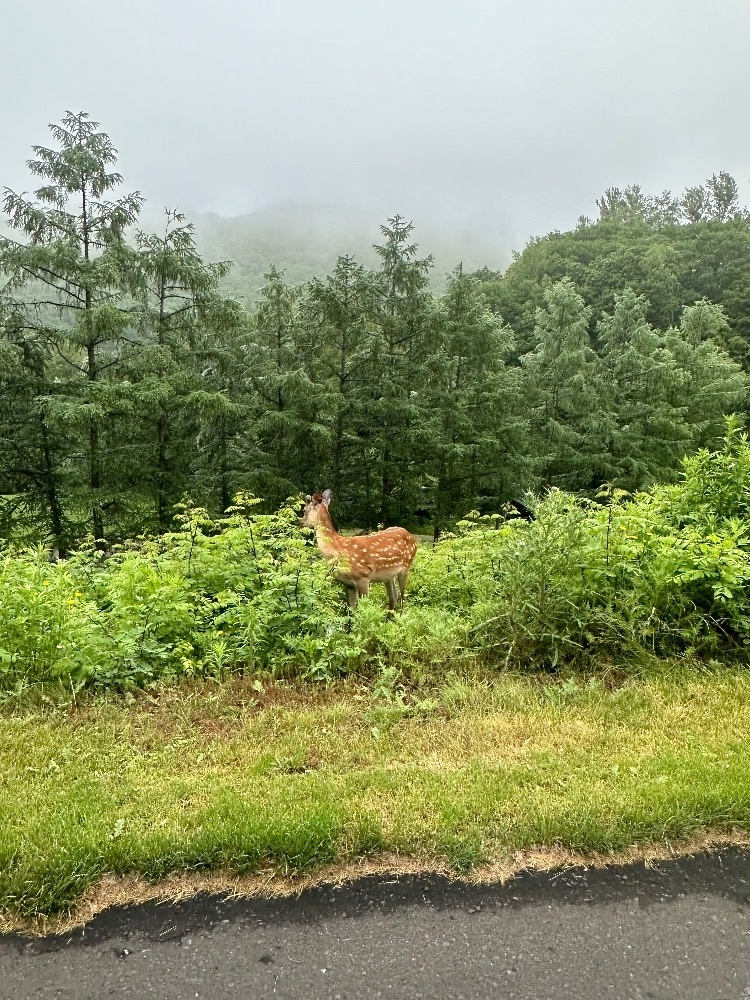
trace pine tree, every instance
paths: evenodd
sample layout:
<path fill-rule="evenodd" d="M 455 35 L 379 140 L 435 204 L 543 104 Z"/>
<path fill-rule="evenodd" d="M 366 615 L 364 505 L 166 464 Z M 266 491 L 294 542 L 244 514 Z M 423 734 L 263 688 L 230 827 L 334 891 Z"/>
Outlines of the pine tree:
<path fill-rule="evenodd" d="M 216 355 L 226 341 L 242 327 L 245 320 L 239 308 L 220 294 L 220 281 L 230 272 L 230 262 L 205 263 L 197 250 L 193 228 L 177 211 L 167 211 L 163 234 L 137 233 L 140 316 L 139 333 L 142 346 L 127 370 L 133 381 L 132 397 L 135 404 L 134 445 L 140 455 L 139 465 L 148 494 L 152 494 L 157 526 L 163 531 L 170 521 L 172 508 L 188 485 L 195 452 L 196 422 L 212 422 L 218 412 L 225 416 L 233 409 L 224 389 L 215 386 Z M 230 504 L 228 483 L 221 496 Z"/>
<path fill-rule="evenodd" d="M 524 388 L 531 421 L 532 451 L 539 462 L 542 482 L 568 489 L 593 489 L 606 480 L 609 467 L 607 445 L 611 424 L 600 361 L 593 349 L 588 331 L 590 312 L 570 279 L 566 278 L 549 287 L 544 296 L 545 308 L 537 310 L 536 324 L 537 349 L 522 358 L 525 376 Z"/>
<path fill-rule="evenodd" d="M 55 386 L 50 371 L 49 347 L 34 331 L 27 329 L 22 316 L 11 309 L 0 322 L 0 495 L 3 499 L 0 509 L 0 535 L 36 542 L 49 540 L 52 548 L 64 553 L 69 543 L 69 528 L 65 518 L 63 494 L 65 478 L 61 460 L 64 453 L 64 443 L 49 422 L 45 400 Z"/>
<path fill-rule="evenodd" d="M 424 414 L 420 391 L 430 352 L 435 342 L 434 333 L 435 309 L 429 286 L 429 272 L 432 266 L 432 257 L 419 259 L 417 245 L 410 241 L 414 226 L 396 215 L 380 228 L 385 242 L 374 247 L 382 263 L 377 276 L 379 292 L 376 319 L 381 333 L 371 357 L 369 374 L 370 394 L 366 418 L 369 443 L 378 462 L 377 474 L 380 484 L 377 520 L 384 525 L 409 518 L 420 499 L 419 488 L 420 469 L 426 465 L 426 453 L 419 440 Z"/>
<path fill-rule="evenodd" d="M 477 506 L 497 510 L 503 501 L 522 491 L 526 483 L 526 466 L 524 455 L 528 442 L 527 424 L 520 410 L 520 369 L 506 365 L 514 344 L 512 330 L 490 311 L 481 293 L 477 279 L 464 274 L 460 265 L 450 276 L 446 293 L 441 299 L 438 323 L 439 346 L 430 359 L 429 375 L 423 393 L 428 417 L 425 427 L 432 457 L 433 494 L 429 506 L 433 510 L 435 537 L 451 522 Z"/>
<path fill-rule="evenodd" d="M 331 487 L 337 499 L 337 510 L 342 518 L 366 523 L 369 505 L 367 495 L 368 443 L 362 427 L 366 423 L 367 385 L 370 357 L 378 353 L 377 342 L 379 331 L 377 323 L 378 279 L 349 256 L 339 257 L 332 274 L 324 280 L 313 279 L 307 287 L 302 306 L 304 354 L 307 368 L 319 394 L 319 412 L 329 427 L 329 456 L 324 468 L 319 470 L 316 482 Z"/>
<path fill-rule="evenodd" d="M 725 427 L 725 415 L 743 409 L 747 401 L 747 377 L 739 366 L 719 344 L 726 337 L 727 323 L 722 307 L 704 300 L 684 308 L 679 328 L 669 330 L 664 339 L 680 370 L 680 377 L 674 389 L 674 399 L 684 410 L 688 427 L 690 448 L 716 447 L 722 438 Z"/>
<path fill-rule="evenodd" d="M 117 430 L 114 426 L 123 413 L 123 394 L 116 378 L 117 367 L 128 349 L 133 315 L 131 307 L 133 254 L 124 241 L 125 228 L 135 223 L 143 201 L 137 192 L 110 201 L 106 196 L 123 182 L 120 174 L 109 169 L 117 157 L 112 141 L 86 113 L 67 114 L 60 125 L 50 126 L 57 148 L 33 147 L 35 158 L 28 162 L 29 170 L 44 181 L 32 200 L 6 189 L 2 200 L 12 228 L 24 234 L 26 242 L 0 239 L 0 270 L 9 275 L 16 310 L 25 325 L 50 347 L 61 366 L 59 389 L 47 401 L 47 420 L 85 433 L 86 474 L 79 490 L 79 504 L 89 510 L 83 517 L 96 539 L 104 538 L 104 513 L 118 501 L 115 488 L 107 479 L 107 443 L 114 448 Z"/>
<path fill-rule="evenodd" d="M 184 417 L 192 415 L 187 431 L 195 447 L 191 453 L 189 493 L 206 507 L 223 514 L 231 504 L 238 489 L 255 489 L 257 484 L 248 478 L 248 459 L 244 445 L 248 434 L 252 432 L 253 408 L 245 373 L 249 320 L 246 313 L 234 303 L 228 302 L 224 322 L 219 325 L 197 326 L 193 334 L 201 334 L 192 340 L 192 357 L 199 383 L 186 399 Z"/>
<path fill-rule="evenodd" d="M 606 411 L 611 418 L 607 449 L 611 464 L 606 479 L 619 487 L 634 490 L 673 477 L 690 436 L 684 411 L 675 398 L 674 389 L 681 377 L 673 355 L 665 346 L 663 336 L 655 332 L 647 320 L 648 301 L 629 288 L 616 297 L 613 315 L 605 314 L 598 326 L 605 383 L 609 389 Z"/>
<path fill-rule="evenodd" d="M 301 290 L 285 284 L 283 272 L 272 266 L 265 275 L 266 285 L 260 290 L 261 297 L 245 350 L 244 369 L 252 415 L 252 430 L 245 436 L 244 447 L 249 467 L 248 480 L 256 492 L 274 505 L 301 491 L 316 466 L 321 466 L 328 439 L 328 428 L 320 418 L 317 389 L 306 371 L 301 343 L 304 337 L 299 311 Z"/>

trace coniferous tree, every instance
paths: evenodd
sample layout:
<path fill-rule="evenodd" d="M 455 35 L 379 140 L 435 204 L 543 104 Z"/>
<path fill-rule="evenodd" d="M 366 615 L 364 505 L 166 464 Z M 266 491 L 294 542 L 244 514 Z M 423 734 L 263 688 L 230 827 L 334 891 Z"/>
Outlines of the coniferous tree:
<path fill-rule="evenodd" d="M 58 148 L 33 147 L 35 158 L 27 162 L 31 172 L 45 182 L 35 193 L 35 201 L 5 189 L 3 202 L 11 227 L 26 237 L 24 244 L 7 238 L 0 240 L 0 270 L 10 276 L 9 286 L 26 329 L 35 332 L 55 353 L 62 371 L 56 392 L 47 400 L 47 420 L 84 433 L 86 474 L 78 491 L 77 512 L 97 540 L 104 538 L 104 512 L 118 502 L 116 486 L 107 476 L 107 445 L 114 451 L 118 424 L 128 409 L 117 377 L 119 364 L 130 347 L 132 276 L 132 252 L 124 241 L 124 230 L 136 221 L 143 200 L 137 192 L 109 201 L 108 194 L 122 183 L 122 175 L 110 169 L 117 155 L 111 140 L 85 113 L 67 114 L 60 125 L 50 126 Z"/>
<path fill-rule="evenodd" d="M 723 435 L 725 424 L 725 415 L 743 409 L 747 400 L 747 378 L 740 367 L 719 344 L 725 334 L 727 326 L 722 307 L 703 301 L 684 308 L 679 328 L 667 331 L 665 342 L 681 372 L 675 386 L 673 398 L 683 408 L 688 434 L 688 448 L 716 447 Z"/>
<path fill-rule="evenodd" d="M 325 280 L 313 279 L 306 290 L 302 309 L 304 320 L 304 354 L 308 371 L 319 392 L 319 405 L 330 430 L 329 456 L 324 468 L 319 469 L 317 483 L 325 482 L 334 491 L 340 516 L 366 523 L 368 504 L 365 486 L 370 459 L 366 433 L 369 364 L 371 357 L 377 354 L 378 326 L 377 322 L 378 284 L 376 277 L 349 256 L 339 257 L 333 272 Z"/>
<path fill-rule="evenodd" d="M 272 266 L 265 275 L 267 283 L 261 290 L 261 297 L 245 351 L 244 368 L 250 394 L 251 427 L 244 444 L 249 465 L 248 478 L 256 491 L 273 505 L 300 491 L 325 452 L 329 432 L 320 414 L 317 387 L 311 380 L 305 367 L 302 344 L 304 333 L 300 317 L 300 289 L 287 285 L 282 272 Z"/>
<path fill-rule="evenodd" d="M 137 233 L 141 347 L 130 368 L 137 419 L 133 421 L 134 445 L 141 458 L 138 464 L 155 507 L 156 523 L 161 531 L 168 527 L 173 507 L 190 483 L 191 464 L 201 420 L 213 420 L 217 412 L 224 414 L 231 402 L 222 389 L 208 383 L 215 377 L 215 354 L 221 351 L 222 344 L 243 325 L 244 318 L 239 307 L 222 297 L 218 286 L 232 266 L 227 261 L 207 265 L 197 251 L 193 228 L 179 212 L 167 211 L 163 234 Z M 228 483 L 222 497 L 228 497 Z"/>
<path fill-rule="evenodd" d="M 616 485 L 631 491 L 673 476 L 690 436 L 683 409 L 675 397 L 674 388 L 680 381 L 680 374 L 674 357 L 664 344 L 664 338 L 652 329 L 646 318 L 648 303 L 644 296 L 638 296 L 628 287 L 616 300 L 613 315 L 604 315 L 598 326 L 598 336 L 601 350 L 604 380 L 609 391 L 604 408 L 609 417 L 610 428 L 607 443 L 610 466 L 606 479 Z"/>
<path fill-rule="evenodd" d="M 376 319 L 380 332 L 368 371 L 370 398 L 367 405 L 366 430 L 372 451 L 378 463 L 377 476 L 380 486 L 376 519 L 385 525 L 410 516 L 420 500 L 418 486 L 420 474 L 426 463 L 426 452 L 420 441 L 424 405 L 420 393 L 422 378 L 434 340 L 433 330 L 435 311 L 428 280 L 433 258 L 419 259 L 417 245 L 411 241 L 413 225 L 397 215 L 380 228 L 384 238 L 383 244 L 374 247 L 382 263 L 377 276 L 379 291 Z M 369 513 L 370 524 L 374 513 L 372 509 Z M 368 478 L 374 470 L 368 470 Z"/>
<path fill-rule="evenodd" d="M 70 541 L 64 506 L 65 475 L 63 466 L 64 442 L 48 418 L 46 399 L 54 387 L 49 347 L 34 331 L 27 328 L 22 315 L 11 310 L 0 324 L 0 498 L 0 534 L 34 541 L 49 540 L 53 549 L 64 553 Z"/>
<path fill-rule="evenodd" d="M 222 323 L 195 327 L 192 358 L 197 370 L 199 385 L 187 396 L 185 417 L 190 417 L 189 433 L 194 436 L 194 448 L 190 467 L 189 494 L 211 509 L 223 514 L 231 504 L 237 491 L 241 489 L 256 490 L 257 484 L 248 471 L 248 459 L 245 443 L 252 433 L 253 407 L 245 371 L 249 321 L 244 311 L 231 302 L 226 302 Z"/>
<path fill-rule="evenodd" d="M 592 346 L 588 331 L 590 312 L 570 279 L 562 279 L 545 292 L 545 308 L 538 310 L 536 323 L 537 349 L 523 357 L 525 395 L 530 415 L 532 450 L 541 465 L 541 478 L 543 483 L 571 489 L 594 488 L 606 480 L 608 471 L 607 440 L 611 420 L 606 408 L 607 396 L 602 378 L 601 363 Z"/>
<path fill-rule="evenodd" d="M 433 512 L 435 537 L 458 517 L 477 507 L 499 508 L 504 500 L 522 491 L 526 480 L 525 450 L 528 445 L 527 423 L 520 409 L 520 369 L 505 364 L 513 349 L 513 333 L 486 305 L 477 280 L 464 274 L 460 265 L 449 278 L 447 290 L 441 300 L 437 324 L 438 345 L 431 357 L 423 396 L 425 403 L 425 430 L 431 453 L 432 484 L 430 508 Z"/>

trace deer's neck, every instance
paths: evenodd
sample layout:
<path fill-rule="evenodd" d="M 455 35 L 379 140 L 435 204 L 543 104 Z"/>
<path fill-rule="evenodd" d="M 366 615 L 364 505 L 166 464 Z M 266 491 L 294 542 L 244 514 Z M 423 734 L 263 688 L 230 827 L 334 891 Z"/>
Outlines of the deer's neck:
<path fill-rule="evenodd" d="M 324 557 L 329 558 L 335 557 L 340 552 L 341 544 L 340 546 L 341 536 L 336 532 L 327 510 L 321 511 L 316 529 L 316 537 L 317 543 Z"/>

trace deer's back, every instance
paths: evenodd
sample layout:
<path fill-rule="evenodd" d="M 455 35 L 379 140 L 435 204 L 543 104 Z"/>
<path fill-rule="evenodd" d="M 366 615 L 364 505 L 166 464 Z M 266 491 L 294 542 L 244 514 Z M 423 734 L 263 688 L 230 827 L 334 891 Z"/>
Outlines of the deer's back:
<path fill-rule="evenodd" d="M 409 570 L 417 550 L 417 539 L 402 527 L 392 527 L 369 535 L 341 538 L 339 545 L 338 569 L 337 576 L 342 580 L 366 577 L 373 581 L 380 581 L 394 578 L 400 573 Z"/>

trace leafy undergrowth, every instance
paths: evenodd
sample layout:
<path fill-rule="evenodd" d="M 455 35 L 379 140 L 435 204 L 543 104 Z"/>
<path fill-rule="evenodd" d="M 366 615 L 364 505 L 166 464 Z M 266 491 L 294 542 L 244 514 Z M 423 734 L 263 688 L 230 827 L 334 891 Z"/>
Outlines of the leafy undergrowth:
<path fill-rule="evenodd" d="M 85 688 L 132 690 L 170 678 L 225 677 L 240 673 L 324 681 L 348 675 L 371 678 L 394 668 L 414 681 L 436 678 L 454 666 L 536 670 L 573 666 L 597 671 L 602 660 L 616 658 L 637 668 L 652 659 L 691 655 L 704 661 L 747 662 L 750 645 L 750 444 L 731 427 L 722 452 L 701 452 L 685 460 L 683 482 L 632 496 L 608 490 L 596 501 L 552 490 L 543 500 L 527 498 L 537 516 L 529 522 L 473 513 L 434 547 L 422 545 L 414 563 L 406 606 L 393 620 L 387 620 L 382 594 L 361 602 L 354 616 L 347 614 L 342 592 L 290 505 L 273 514 L 257 514 L 257 498 L 243 497 L 224 519 L 213 521 L 201 509 L 183 508 L 177 531 L 155 539 L 142 539 L 107 554 L 87 547 L 63 562 L 51 563 L 46 553 L 9 551 L 0 555 L 0 697 L 19 704 L 32 690 L 61 702 Z"/>
<path fill-rule="evenodd" d="M 26 918 L 66 911 L 103 875 L 134 873 L 156 880 L 176 871 L 218 870 L 247 873 L 263 869 L 288 874 L 379 852 L 448 859 L 458 872 L 530 847 L 557 846 L 580 851 L 612 851 L 643 843 L 677 841 L 706 829 L 750 829 L 750 673 L 732 667 L 704 671 L 674 663 L 666 669 L 629 680 L 612 671 L 602 680 L 570 676 L 563 682 L 513 675 L 456 674 L 430 689 L 415 690 L 386 669 L 373 689 L 348 681 L 328 686 L 235 678 L 220 684 L 198 680 L 122 698 L 88 700 L 63 712 L 48 708 L 0 713 L 0 910 Z"/>

